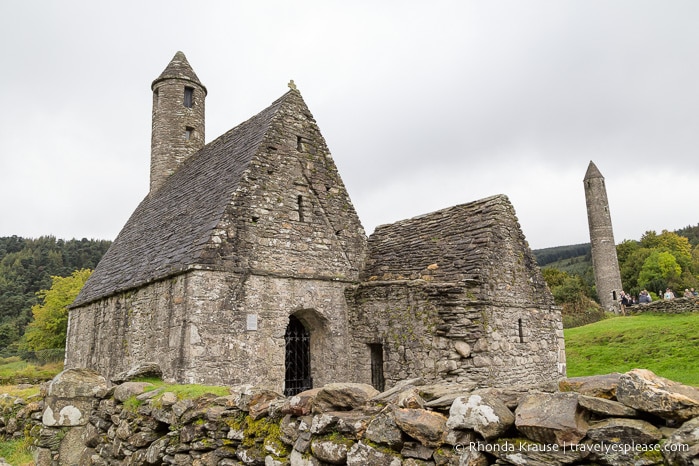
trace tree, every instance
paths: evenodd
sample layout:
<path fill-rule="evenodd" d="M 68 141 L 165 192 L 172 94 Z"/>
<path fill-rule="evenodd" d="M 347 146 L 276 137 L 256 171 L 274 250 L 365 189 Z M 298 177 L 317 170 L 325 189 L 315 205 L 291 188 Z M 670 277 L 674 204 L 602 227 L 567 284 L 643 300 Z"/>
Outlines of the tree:
<path fill-rule="evenodd" d="M 74 270 L 85 269 L 94 269 L 104 253 L 110 245 L 110 241 L 81 239 L 63 240 L 50 236 L 44 236 L 34 239 L 29 239 L 14 236 L 10 237 L 0 237 L 0 326 L 7 323 L 17 329 L 16 333 L 11 332 L 7 326 L 0 336 L 0 350 L 3 355 L 12 355 L 11 350 L 17 351 L 17 344 L 32 316 L 32 307 L 38 303 L 37 291 L 51 288 L 52 276 L 68 277 Z"/>
<path fill-rule="evenodd" d="M 663 290 L 668 287 L 677 287 L 682 271 L 682 270 L 674 255 L 669 252 L 654 249 L 645 261 L 638 277 L 638 285 L 642 288 L 650 290 Z"/>
<path fill-rule="evenodd" d="M 696 287 L 699 283 L 699 278 L 696 274 L 699 270 L 699 255 L 695 255 L 689 239 L 674 232 L 663 230 L 660 235 L 651 230 L 646 232 L 638 243 L 626 241 L 617 246 L 617 254 L 619 259 L 622 282 L 625 290 L 635 295 L 644 288 L 654 292 L 661 291 L 668 287 L 672 288 L 678 291 L 685 288 Z"/>
<path fill-rule="evenodd" d="M 658 237 L 660 249 L 670 252 L 675 258 L 683 270 L 690 267 L 692 260 L 692 248 L 688 238 L 679 235 L 675 233 L 664 230 L 662 232 Z"/>
<path fill-rule="evenodd" d="M 28 324 L 23 345 L 30 351 L 36 351 L 61 348 L 65 347 L 66 340 L 68 313 L 68 307 L 74 300 L 92 271 L 88 268 L 75 271 L 68 277 L 53 276 L 50 289 L 38 291 L 37 296 L 41 299 L 41 303 L 32 307 L 33 321 Z"/>
<path fill-rule="evenodd" d="M 556 304 L 562 306 L 562 314 L 564 327 L 569 328 L 597 321 L 604 317 L 604 312 L 597 303 L 590 298 L 593 292 L 592 290 L 579 275 L 572 275 L 560 270 L 552 268 L 543 268 L 542 274 L 554 297 Z"/>

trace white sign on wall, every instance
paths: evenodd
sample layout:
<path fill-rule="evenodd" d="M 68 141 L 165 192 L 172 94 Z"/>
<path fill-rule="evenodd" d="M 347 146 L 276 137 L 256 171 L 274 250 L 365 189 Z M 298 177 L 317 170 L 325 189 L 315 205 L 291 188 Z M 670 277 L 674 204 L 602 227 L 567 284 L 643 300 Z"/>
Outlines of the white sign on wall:
<path fill-rule="evenodd" d="M 246 330 L 251 330 L 256 331 L 258 328 L 258 318 L 257 314 L 247 314 Z"/>

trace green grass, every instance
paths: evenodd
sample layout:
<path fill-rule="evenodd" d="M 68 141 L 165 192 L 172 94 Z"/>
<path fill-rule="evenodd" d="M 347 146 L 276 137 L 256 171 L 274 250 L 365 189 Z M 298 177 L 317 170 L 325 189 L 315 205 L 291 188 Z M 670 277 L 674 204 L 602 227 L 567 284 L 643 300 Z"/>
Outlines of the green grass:
<path fill-rule="evenodd" d="M 42 365 L 36 365 L 15 357 L 10 358 L 0 358 L 0 385 L 10 385 L 18 383 L 22 381 L 46 381 L 50 380 L 56 375 L 63 370 L 63 362 L 50 363 Z"/>
<path fill-rule="evenodd" d="M 568 377 L 605 374 L 612 372 L 624 372 L 636 368 L 648 369 L 663 377 L 690 385 L 699 386 L 699 313 L 690 314 L 662 315 L 645 314 L 627 317 L 616 317 L 580 327 L 565 330 Z"/>
<path fill-rule="evenodd" d="M 171 392 L 175 394 L 178 400 L 187 399 L 195 399 L 207 394 L 212 394 L 218 396 L 225 396 L 230 394 L 228 387 L 191 384 L 173 384 L 167 383 L 158 378 L 151 378 L 145 377 L 134 379 L 134 382 L 147 382 L 153 385 L 145 387 L 144 392 L 159 390 L 159 393 L 154 396 L 151 400 L 154 406 L 159 407 L 162 396 L 165 392 Z M 125 409 L 134 412 L 145 402 L 140 400 L 134 395 L 123 402 Z"/>
<path fill-rule="evenodd" d="M 24 466 L 33 465 L 33 457 L 30 448 L 32 439 L 26 438 L 22 438 L 22 439 L 6 441 L 0 441 L 0 457 L 4 458 L 7 463 L 18 466 Z"/>
<path fill-rule="evenodd" d="M 7 394 L 12 396 L 21 398 L 26 399 L 32 396 L 38 395 L 40 392 L 40 388 L 37 384 L 29 388 L 19 388 L 15 385 L 2 385 L 0 388 L 0 395 Z"/>
<path fill-rule="evenodd" d="M 164 382 L 157 378 L 139 378 L 134 381 L 153 383 L 153 385 L 145 388 L 145 391 L 150 391 L 160 389 L 160 393 L 153 398 L 158 400 L 164 392 L 174 392 L 178 399 L 192 399 L 197 398 L 206 394 L 213 394 L 217 396 L 225 396 L 230 394 L 229 387 L 192 384 L 172 384 Z"/>

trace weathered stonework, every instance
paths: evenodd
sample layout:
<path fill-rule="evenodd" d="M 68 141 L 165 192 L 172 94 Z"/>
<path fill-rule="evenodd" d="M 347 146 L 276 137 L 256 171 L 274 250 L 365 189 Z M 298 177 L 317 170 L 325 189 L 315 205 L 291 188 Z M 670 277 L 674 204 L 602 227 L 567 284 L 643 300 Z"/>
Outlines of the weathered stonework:
<path fill-rule="evenodd" d="M 127 382 L 107 392 L 97 380 L 97 391 L 89 380 L 84 380 L 82 393 L 94 393 L 86 405 L 90 407 L 85 425 L 63 426 L 48 425 L 31 429 L 37 439 L 35 451 L 36 466 L 53 466 L 70 464 L 115 465 L 169 464 L 174 465 L 370 465 L 422 466 L 555 465 L 692 465 L 699 460 L 699 417 L 695 416 L 670 425 L 653 414 L 671 399 L 699 404 L 699 391 L 637 369 L 618 376 L 620 393 L 625 380 L 636 379 L 637 397 L 649 400 L 636 412 L 623 397 L 613 401 L 572 392 L 560 392 L 553 387 L 512 385 L 508 389 L 514 397 L 494 392 L 487 394 L 464 385 L 450 383 L 428 386 L 395 387 L 381 394 L 366 384 L 334 383 L 288 398 L 250 385 L 231 387 L 225 397 L 208 394 L 192 399 L 178 399 L 168 387 L 156 388 L 147 383 Z M 454 395 L 452 402 L 433 408 L 401 406 L 404 392 L 413 392 L 420 405 L 430 405 L 435 392 Z M 575 379 L 569 379 L 564 387 L 581 386 Z M 662 392 L 653 389 L 657 383 L 668 389 Z M 620 407 L 630 412 L 619 418 Z M 610 378 L 601 375 L 604 384 Z"/>
<path fill-rule="evenodd" d="M 151 191 L 158 189 L 177 169 L 184 160 L 202 148 L 205 142 L 205 99 L 207 91 L 191 68 L 182 52 L 178 52 L 165 70 L 152 84 L 153 95 L 150 184 Z"/>
<path fill-rule="evenodd" d="M 554 304 L 521 233 L 512 207 L 503 195 L 490 198 L 378 228 L 369 240 L 369 259 L 360 284 L 347 290 L 352 303 L 350 325 L 354 332 L 352 360 L 357 363 L 357 373 L 365 379 L 371 366 L 368 344 L 381 344 L 385 350 L 385 379 L 389 385 L 410 377 L 422 377 L 427 380 L 473 381 L 483 386 L 550 381 L 565 373 L 565 361 L 562 326 L 558 309 Z"/>
<path fill-rule="evenodd" d="M 146 361 L 157 364 L 168 381 L 231 385 L 247 383 L 281 392 L 288 388 L 289 370 L 301 366 L 303 389 L 342 379 L 381 386 L 409 377 L 470 383 L 484 386 L 553 381 L 566 372 L 561 317 L 535 263 L 508 198 L 500 195 L 379 228 L 368 240 L 316 122 L 295 87 L 258 114 L 193 153 L 179 154 L 196 146 L 193 139 L 183 146 L 179 129 L 185 118 L 196 117 L 203 138 L 203 87 L 180 52 L 154 84 L 153 163 L 157 183 L 135 211 L 70 308 L 66 368 L 89 367 L 110 378 Z M 182 99 L 186 87 L 194 87 L 192 108 L 186 108 Z M 294 349 L 288 341 L 302 341 L 303 350 Z"/>
<path fill-rule="evenodd" d="M 620 296 L 622 289 L 621 278 L 613 232 L 611 217 L 604 179 L 595 164 L 591 160 L 583 181 L 585 193 L 592 254 L 592 262 L 597 293 L 602 308 L 608 311 L 618 313 Z"/>

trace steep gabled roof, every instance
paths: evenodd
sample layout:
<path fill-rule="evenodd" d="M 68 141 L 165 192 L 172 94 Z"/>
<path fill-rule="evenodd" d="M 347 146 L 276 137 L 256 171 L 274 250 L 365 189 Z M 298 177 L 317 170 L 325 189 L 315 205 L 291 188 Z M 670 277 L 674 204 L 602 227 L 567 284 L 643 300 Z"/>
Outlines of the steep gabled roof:
<path fill-rule="evenodd" d="M 199 263 L 206 245 L 240 183 L 244 173 L 256 153 L 285 98 L 295 91 L 289 91 L 262 112 L 224 134 L 203 148 L 184 162 L 176 172 L 157 190 L 148 194 L 132 215 L 85 285 L 72 305 L 74 307 L 157 280 L 180 273 Z"/>
<path fill-rule="evenodd" d="M 488 277 L 483 276 L 491 266 L 492 259 L 498 255 L 504 235 L 513 234 L 524 243 L 512 206 L 505 195 L 498 195 L 448 208 L 391 224 L 379 226 L 369 238 L 368 244 L 369 250 L 365 271 L 362 278 L 383 280 L 419 278 L 427 274 L 436 281 L 459 282 L 466 280 L 485 281 Z"/>

